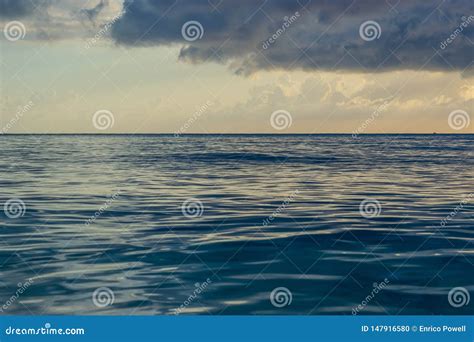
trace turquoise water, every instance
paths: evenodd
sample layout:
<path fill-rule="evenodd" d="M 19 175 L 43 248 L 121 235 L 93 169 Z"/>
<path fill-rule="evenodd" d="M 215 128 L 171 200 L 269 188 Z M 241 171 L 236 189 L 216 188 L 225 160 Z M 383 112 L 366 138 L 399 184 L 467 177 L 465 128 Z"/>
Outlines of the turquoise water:
<path fill-rule="evenodd" d="M 473 314 L 473 301 L 457 307 L 450 304 L 449 290 L 461 286 L 471 295 L 474 290 L 474 214 L 474 135 L 377 135 L 353 137 L 349 135 L 200 135 L 175 137 L 170 135 L 58 135 L 30 136 L 1 136 L 0 181 L 2 210 L 0 214 L 0 304 L 5 303 L 0 314 L 95 314 L 99 315 L 170 314 Z"/>

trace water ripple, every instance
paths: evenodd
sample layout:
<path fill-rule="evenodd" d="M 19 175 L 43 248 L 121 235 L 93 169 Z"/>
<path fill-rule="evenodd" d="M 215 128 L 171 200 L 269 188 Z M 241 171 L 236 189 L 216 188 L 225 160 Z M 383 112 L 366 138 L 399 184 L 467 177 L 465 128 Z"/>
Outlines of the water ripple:
<path fill-rule="evenodd" d="M 3 314 L 349 314 L 370 295 L 374 285 L 387 281 L 387 285 L 363 309 L 359 314 L 473 314 L 473 307 L 452 308 L 446 297 L 451 288 L 460 287 L 473 291 L 474 156 L 472 135 L 440 135 L 360 136 L 356 139 L 342 135 L 231 135 L 183 136 L 179 138 L 165 135 L 121 136 L 1 136 L 0 180 L 2 205 L 10 199 L 21 199 L 26 207 L 19 218 L 12 218 L 2 211 L 0 235 L 1 257 L 0 303 L 7 303 L 17 292 L 19 284 L 27 287 L 18 299 L 1 308 Z M 291 291 L 292 304 L 280 308 L 272 306 L 269 295 L 278 286 Z M 95 305 L 92 297 L 95 290 L 105 287 L 113 293 L 113 303 L 104 307 Z M 366 198 L 376 202 L 379 208 L 372 217 L 362 214 L 361 204 Z M 196 211 L 182 209 L 186 199 L 194 203 Z"/>

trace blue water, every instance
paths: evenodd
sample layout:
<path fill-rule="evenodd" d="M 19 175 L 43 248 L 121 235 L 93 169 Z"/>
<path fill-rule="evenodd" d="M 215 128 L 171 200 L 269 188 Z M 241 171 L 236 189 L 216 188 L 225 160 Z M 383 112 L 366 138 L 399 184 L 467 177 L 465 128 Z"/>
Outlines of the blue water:
<path fill-rule="evenodd" d="M 474 135 L 377 135 L 353 137 L 349 135 L 205 135 L 174 137 L 170 135 L 120 135 L 30 136 L 0 136 L 0 205 L 0 305 L 9 301 L 0 314 L 81 314 L 116 315 L 147 314 L 353 314 L 353 309 L 366 300 L 358 314 L 474 314 L 474 299 L 458 308 L 449 304 L 448 292 L 455 287 L 462 287 L 474 297 L 474 196 Z M 270 292 L 279 287 L 286 288 L 292 295 L 281 307 L 272 304 Z M 104 287 L 109 288 L 114 297 L 102 307 L 94 302 L 94 291 Z M 367 198 L 380 204 L 372 218 L 361 215 L 360 204 Z M 8 216 L 2 205 L 12 199 L 21 200 L 25 205 Z M 197 205 L 184 215 L 182 205 L 187 199 Z M 366 298 L 381 281 L 386 283 L 372 298 Z"/>

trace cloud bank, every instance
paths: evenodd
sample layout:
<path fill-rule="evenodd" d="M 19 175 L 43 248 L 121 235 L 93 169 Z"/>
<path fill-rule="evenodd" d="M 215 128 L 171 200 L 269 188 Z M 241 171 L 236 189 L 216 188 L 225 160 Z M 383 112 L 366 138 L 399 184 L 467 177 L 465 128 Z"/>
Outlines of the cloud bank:
<path fill-rule="evenodd" d="M 100 29 L 114 18 L 122 12 L 122 0 L 94 0 L 88 1 L 66 0 L 0 0 L 0 26 L 6 25 L 10 21 L 20 21 L 25 27 L 27 40 L 42 41 L 52 41 L 71 40 L 79 38 L 86 39 L 96 34 Z"/>
<path fill-rule="evenodd" d="M 125 1 L 126 13 L 113 25 L 112 36 L 117 43 L 130 46 L 152 46 L 182 44 L 179 59 L 195 63 L 210 61 L 229 64 L 236 73 L 248 74 L 261 69 L 308 69 L 374 71 L 399 70 L 462 70 L 472 67 L 472 57 L 474 37 L 474 17 L 467 25 L 463 25 L 474 12 L 474 3 L 470 0 L 431 1 L 415 0 L 410 1 L 398 0 L 342 0 L 338 1 L 324 0 L 241 0 L 237 2 L 230 0 L 133 0 Z M 183 37 L 183 25 L 190 21 L 200 23 L 193 28 L 198 31 L 198 37 Z M 441 48 L 442 43 L 461 27 L 461 32 L 445 48 Z"/>
<path fill-rule="evenodd" d="M 84 38 L 94 34 L 119 13 L 124 13 L 118 21 L 114 19 L 111 31 L 112 40 L 118 44 L 131 47 L 142 46 L 180 46 L 179 60 L 192 63 L 216 62 L 228 65 L 235 73 L 248 75 L 259 70 L 307 70 L 380 72 L 395 70 L 422 70 L 465 71 L 464 75 L 473 75 L 474 25 L 474 2 L 470 0 L 381 0 L 131 0 L 99 0 L 84 2 L 72 0 L 0 0 L 0 21 L 19 20 L 27 24 L 28 39 L 47 40 L 58 40 Z"/>
<path fill-rule="evenodd" d="M 49 5 L 51 1 L 45 0 L 0 0 L 0 19 L 18 19 L 32 15 L 36 12 L 40 11 Z"/>

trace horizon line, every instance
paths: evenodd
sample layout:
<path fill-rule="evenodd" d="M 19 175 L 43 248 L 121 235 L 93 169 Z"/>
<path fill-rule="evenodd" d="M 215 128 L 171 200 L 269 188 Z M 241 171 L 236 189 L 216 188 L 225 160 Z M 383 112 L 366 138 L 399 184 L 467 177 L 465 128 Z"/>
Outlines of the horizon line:
<path fill-rule="evenodd" d="M 181 133 L 112 133 L 44 133 L 1 133 L 0 131 L 0 136 L 30 135 L 92 135 L 101 136 L 124 135 L 162 135 L 179 137 L 182 136 L 193 136 L 197 135 L 202 136 L 235 135 L 267 135 L 278 136 L 301 135 L 340 135 L 359 136 L 382 135 L 452 135 L 474 135 L 474 133 L 440 133 L 436 132 L 430 133 L 406 133 L 402 132 L 396 133 Z"/>

